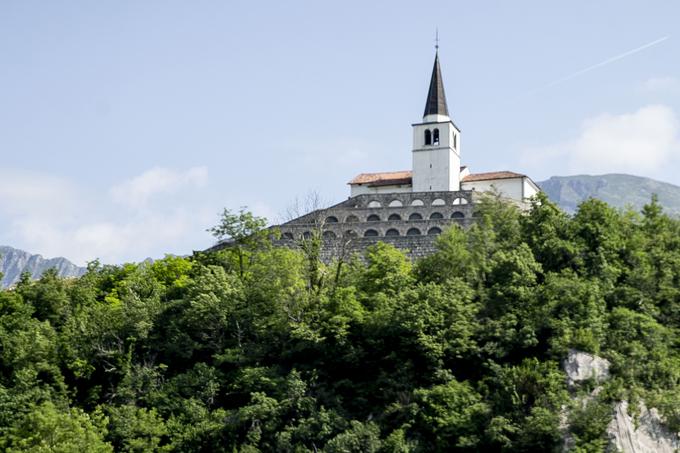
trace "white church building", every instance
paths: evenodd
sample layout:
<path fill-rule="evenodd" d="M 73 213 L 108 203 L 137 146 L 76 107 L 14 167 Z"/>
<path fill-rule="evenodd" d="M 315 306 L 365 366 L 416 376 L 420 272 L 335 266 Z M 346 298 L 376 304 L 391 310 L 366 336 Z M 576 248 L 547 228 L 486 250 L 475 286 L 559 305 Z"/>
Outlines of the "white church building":
<path fill-rule="evenodd" d="M 329 261 L 353 252 L 360 252 L 377 241 L 389 242 L 415 258 L 428 255 L 436 250 L 435 238 L 447 228 L 455 226 L 466 228 L 475 222 L 475 205 L 484 193 L 491 192 L 523 208 L 528 207 L 531 198 L 541 190 L 528 176 L 510 171 L 473 173 L 465 166 L 461 166 L 461 131 L 450 118 L 443 86 L 438 52 L 435 59 L 422 122 L 413 124 L 412 170 L 360 174 L 349 182 L 351 193 L 348 199 L 330 207 L 317 210 L 277 226 L 281 233 L 279 245 L 298 248 L 303 241 L 317 234 L 322 236 L 324 245 L 322 253 L 325 260 Z"/>
<path fill-rule="evenodd" d="M 471 173 L 467 167 L 461 165 L 461 132 L 449 115 L 437 52 L 435 59 L 422 122 L 413 124 L 412 170 L 375 173 L 361 173 L 349 182 L 352 197 L 364 194 L 374 194 L 408 192 L 471 191 L 484 192 L 495 190 L 504 197 L 519 202 L 526 202 L 540 190 L 528 176 L 510 171 L 500 171 L 484 173 Z"/>

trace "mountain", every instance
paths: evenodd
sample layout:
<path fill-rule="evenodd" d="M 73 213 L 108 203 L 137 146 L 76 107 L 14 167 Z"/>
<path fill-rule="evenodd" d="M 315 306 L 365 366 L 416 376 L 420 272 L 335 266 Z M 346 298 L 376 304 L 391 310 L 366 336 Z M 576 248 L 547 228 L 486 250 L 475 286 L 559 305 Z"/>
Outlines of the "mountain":
<path fill-rule="evenodd" d="M 2 287 L 8 287 L 17 282 L 23 272 L 29 272 L 33 278 L 38 278 L 47 270 L 51 268 L 56 268 L 60 276 L 67 277 L 75 277 L 83 275 L 87 269 L 79 267 L 62 257 L 49 259 L 45 259 L 40 255 L 33 255 L 25 251 L 6 246 L 0 246 L 0 271 L 3 275 L 0 285 Z"/>
<path fill-rule="evenodd" d="M 659 202 L 667 213 L 674 216 L 680 216 L 680 187 L 672 184 L 658 181 L 648 178 L 623 174 L 554 176 L 538 184 L 548 197 L 566 211 L 572 213 L 576 210 L 578 204 L 589 198 L 596 198 L 604 201 L 615 207 L 631 207 L 636 210 L 640 210 L 645 204 L 649 203 L 653 194 L 658 194 Z"/>

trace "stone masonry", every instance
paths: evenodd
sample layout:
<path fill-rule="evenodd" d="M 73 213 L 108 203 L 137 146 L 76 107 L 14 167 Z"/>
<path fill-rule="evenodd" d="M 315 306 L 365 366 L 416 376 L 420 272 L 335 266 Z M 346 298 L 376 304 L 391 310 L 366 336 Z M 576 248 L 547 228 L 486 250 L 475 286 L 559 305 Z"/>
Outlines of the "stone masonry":
<path fill-rule="evenodd" d="M 444 191 L 442 192 L 422 192 L 379 194 L 364 194 L 356 196 L 330 207 L 312 212 L 278 226 L 282 237 L 274 243 L 280 246 L 297 248 L 302 240 L 320 232 L 323 238 L 322 259 L 327 262 L 359 252 L 364 251 L 367 247 L 380 241 L 391 244 L 404 251 L 412 258 L 419 258 L 433 253 L 436 236 L 453 224 L 466 228 L 473 222 L 473 206 L 479 195 L 472 191 Z"/>

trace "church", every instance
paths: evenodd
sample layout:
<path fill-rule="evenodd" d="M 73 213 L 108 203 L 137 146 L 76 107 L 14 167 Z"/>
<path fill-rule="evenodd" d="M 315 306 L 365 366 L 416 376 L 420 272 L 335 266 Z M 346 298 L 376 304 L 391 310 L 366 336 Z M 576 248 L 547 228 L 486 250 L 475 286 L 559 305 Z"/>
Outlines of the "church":
<path fill-rule="evenodd" d="M 510 171 L 472 173 L 468 167 L 461 165 L 461 132 L 449 115 L 437 49 L 422 121 L 412 125 L 412 170 L 360 174 L 349 181 L 350 195 L 348 199 L 331 207 L 314 211 L 278 226 L 281 232 L 280 246 L 294 246 L 301 240 L 320 234 L 324 241 L 323 254 L 328 260 L 351 251 L 358 251 L 377 241 L 388 242 L 416 257 L 427 255 L 434 250 L 434 238 L 446 228 L 455 225 L 466 227 L 473 221 L 474 204 L 484 192 L 493 192 L 523 208 L 528 207 L 531 198 L 541 190 L 528 176 Z"/>

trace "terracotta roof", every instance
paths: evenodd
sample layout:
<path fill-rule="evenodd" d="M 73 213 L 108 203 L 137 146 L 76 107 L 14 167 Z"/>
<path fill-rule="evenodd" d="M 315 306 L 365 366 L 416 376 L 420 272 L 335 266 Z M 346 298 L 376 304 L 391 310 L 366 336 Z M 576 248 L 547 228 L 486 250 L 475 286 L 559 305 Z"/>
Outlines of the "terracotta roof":
<path fill-rule="evenodd" d="M 462 182 L 468 182 L 481 181 L 503 179 L 509 179 L 526 177 L 526 175 L 521 174 L 509 171 L 500 171 L 498 172 L 476 173 L 465 176 L 462 180 Z"/>
<path fill-rule="evenodd" d="M 364 184 L 372 186 L 399 185 L 408 184 L 412 183 L 412 171 L 396 171 L 394 172 L 364 173 L 360 174 L 351 180 L 348 184 L 352 185 L 357 184 Z M 501 171 L 497 172 L 475 173 L 465 176 L 461 182 L 468 182 L 517 178 L 526 177 L 526 175 L 508 171 Z M 466 167 L 460 167 L 462 171 Z"/>
<path fill-rule="evenodd" d="M 405 184 L 411 184 L 412 180 L 412 171 L 398 171 L 394 172 L 366 173 L 360 174 L 351 180 L 348 184 L 367 184 L 373 186 L 375 186 Z"/>

